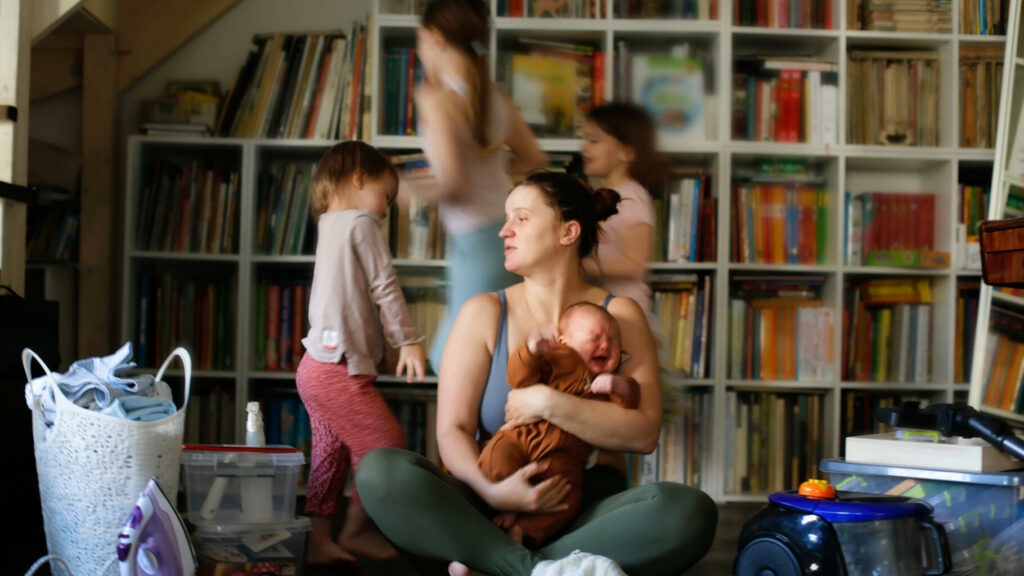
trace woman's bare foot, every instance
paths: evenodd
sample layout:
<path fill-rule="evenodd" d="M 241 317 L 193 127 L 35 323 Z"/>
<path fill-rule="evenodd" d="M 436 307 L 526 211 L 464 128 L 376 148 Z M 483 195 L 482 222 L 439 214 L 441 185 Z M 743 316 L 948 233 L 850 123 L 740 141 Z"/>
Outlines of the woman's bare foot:
<path fill-rule="evenodd" d="M 319 545 L 310 545 L 307 551 L 305 561 L 311 565 L 326 565 L 342 563 L 353 563 L 357 562 L 357 558 L 347 552 L 337 544 L 333 542 Z"/>
<path fill-rule="evenodd" d="M 456 561 L 452 561 L 448 567 L 449 576 L 486 576 L 482 573 L 471 570 L 465 565 Z"/>

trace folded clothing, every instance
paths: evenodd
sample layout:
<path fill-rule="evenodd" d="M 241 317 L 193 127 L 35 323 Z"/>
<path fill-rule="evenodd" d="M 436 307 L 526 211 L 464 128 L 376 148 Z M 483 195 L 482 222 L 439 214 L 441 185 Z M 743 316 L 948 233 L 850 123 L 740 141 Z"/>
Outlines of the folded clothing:
<path fill-rule="evenodd" d="M 129 420 L 142 421 L 156 421 L 174 414 L 177 410 L 168 387 L 165 383 L 156 382 L 154 375 L 142 374 L 127 376 L 123 373 L 136 367 L 136 363 L 130 361 L 132 354 L 131 342 L 127 342 L 115 353 L 105 357 L 84 359 L 74 362 L 64 374 L 52 371 L 52 378 L 48 375 L 39 376 L 28 382 L 25 390 L 26 402 L 30 410 L 37 399 L 48 425 L 53 423 L 56 409 L 54 383 L 67 399 L 81 407 Z"/>

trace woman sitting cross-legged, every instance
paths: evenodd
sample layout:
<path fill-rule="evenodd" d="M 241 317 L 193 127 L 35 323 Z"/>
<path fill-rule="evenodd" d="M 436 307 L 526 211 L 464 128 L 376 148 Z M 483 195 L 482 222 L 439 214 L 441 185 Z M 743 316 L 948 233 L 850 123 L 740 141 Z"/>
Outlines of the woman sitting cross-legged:
<path fill-rule="evenodd" d="M 538 564 L 572 560 L 574 551 L 610 559 L 630 576 L 676 576 L 708 552 L 715 534 L 718 512 L 712 500 L 697 488 L 662 481 L 627 489 L 625 453 L 650 453 L 657 446 L 662 422 L 662 402 L 655 345 L 643 311 L 632 299 L 615 296 L 583 280 L 581 263 L 597 245 L 600 222 L 615 212 L 619 197 L 613 190 L 593 190 L 571 175 L 536 171 L 513 188 L 505 202 L 506 222 L 499 235 L 504 241 L 504 266 L 524 280 L 500 292 L 477 295 L 463 304 L 446 344 L 438 386 L 437 440 L 445 471 L 415 453 L 384 447 L 364 456 L 356 478 L 364 507 L 383 533 L 422 574 L 448 573 L 463 576 L 471 570 L 495 576 L 531 574 Z M 556 325 L 565 308 L 582 300 L 607 308 L 619 325 L 622 350 L 628 354 L 618 372 L 638 382 L 640 405 L 635 409 L 559 392 L 541 384 L 511 391 L 506 375 L 510 352 L 520 348 L 533 331 Z M 561 475 L 541 480 L 547 462 L 532 462 L 502 481 L 490 482 L 477 465 L 482 444 L 501 427 L 531 423 L 544 419 L 601 450 L 583 478 L 584 502 L 579 516 L 551 541 L 533 550 L 518 543 L 491 520 L 498 512 L 544 513 L 562 510 L 570 487 Z"/>

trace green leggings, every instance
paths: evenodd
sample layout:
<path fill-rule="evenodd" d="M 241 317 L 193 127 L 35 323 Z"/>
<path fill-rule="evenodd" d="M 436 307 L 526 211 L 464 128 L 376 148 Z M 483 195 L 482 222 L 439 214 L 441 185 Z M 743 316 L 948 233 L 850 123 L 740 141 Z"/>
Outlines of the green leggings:
<path fill-rule="evenodd" d="M 357 469 L 357 487 L 365 510 L 390 541 L 415 566 L 421 575 L 446 574 L 449 561 L 457 560 L 478 571 L 493 576 L 528 576 L 539 561 L 565 557 L 576 549 L 614 559 L 630 576 L 675 576 L 685 571 L 711 548 L 717 522 L 717 506 L 704 492 L 688 486 L 665 482 L 644 485 L 607 496 L 588 506 L 559 538 L 533 551 L 523 547 L 490 521 L 494 511 L 467 486 L 423 457 L 412 452 L 382 447 L 364 456 Z"/>

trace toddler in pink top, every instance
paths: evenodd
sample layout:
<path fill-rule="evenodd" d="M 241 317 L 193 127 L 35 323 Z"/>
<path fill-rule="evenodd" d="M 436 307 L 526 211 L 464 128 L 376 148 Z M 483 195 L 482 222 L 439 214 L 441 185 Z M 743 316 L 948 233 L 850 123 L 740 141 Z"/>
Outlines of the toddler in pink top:
<path fill-rule="evenodd" d="M 323 155 L 314 173 L 311 192 L 312 216 L 317 220 L 318 236 L 309 308 L 310 331 L 303 340 L 306 351 L 296 371 L 297 391 L 310 417 L 312 445 L 305 511 L 313 520 L 306 561 L 311 564 L 355 561 L 357 555 L 382 558 L 397 554 L 366 514 L 355 491 L 345 508 L 343 493 L 347 473 L 355 471 L 362 456 L 377 447 L 405 447 L 406 441 L 401 427 L 374 384 L 378 364 L 382 361 L 386 344 L 399 348 L 396 374 L 423 380 L 425 355 L 392 266 L 389 249 L 380 225 L 397 193 L 398 177 L 388 158 L 374 148 L 357 140 L 337 144 Z M 346 509 L 344 521 L 337 539 L 331 538 L 332 519 Z"/>

